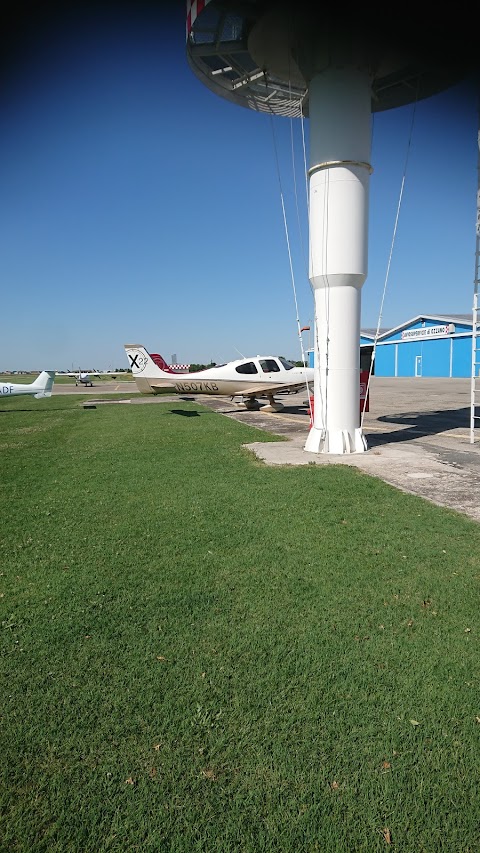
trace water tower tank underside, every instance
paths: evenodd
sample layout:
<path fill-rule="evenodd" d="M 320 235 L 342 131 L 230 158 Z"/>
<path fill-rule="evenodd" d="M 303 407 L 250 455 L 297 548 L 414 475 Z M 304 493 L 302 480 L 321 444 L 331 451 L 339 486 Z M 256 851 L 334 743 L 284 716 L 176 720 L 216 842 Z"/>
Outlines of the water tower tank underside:
<path fill-rule="evenodd" d="M 300 0 L 292 4 L 262 0 L 197 0 L 199 12 L 187 18 L 187 55 L 190 66 L 197 77 L 215 93 L 230 101 L 254 110 L 289 116 L 308 116 L 308 84 L 313 76 L 332 66 L 352 65 L 368 69 L 372 82 L 372 112 L 401 106 L 431 96 L 461 81 L 475 70 L 476 52 L 468 53 L 465 21 L 455 23 L 455 17 L 442 15 L 431 6 L 429 17 L 418 20 L 399 12 L 398 20 L 394 20 L 394 13 L 383 6 L 381 16 L 373 14 L 371 6 L 345 10 L 332 9 L 326 4 L 308 4 Z"/>

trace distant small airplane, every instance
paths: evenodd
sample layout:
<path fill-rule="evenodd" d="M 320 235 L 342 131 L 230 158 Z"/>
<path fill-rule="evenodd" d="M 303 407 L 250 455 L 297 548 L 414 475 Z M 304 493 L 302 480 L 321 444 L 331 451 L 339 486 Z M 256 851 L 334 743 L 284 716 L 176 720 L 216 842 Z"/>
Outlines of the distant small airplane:
<path fill-rule="evenodd" d="M 304 388 L 308 391 L 308 385 L 313 383 L 315 369 L 296 367 L 282 357 L 274 356 L 258 356 L 241 359 L 193 373 L 179 374 L 169 368 L 164 359 L 158 354 L 151 356 L 143 345 L 127 344 L 124 346 L 132 373 L 140 392 L 155 394 L 173 392 L 181 394 L 204 394 L 229 397 L 242 396 L 245 407 L 250 410 L 261 408 L 256 397 L 267 396 L 269 405 L 261 406 L 262 411 L 280 411 L 285 407 L 274 399 L 274 393 Z"/>
<path fill-rule="evenodd" d="M 66 376 L 75 378 L 75 386 L 82 385 L 93 387 L 93 383 L 91 379 L 92 376 L 106 376 L 110 375 L 115 379 L 118 371 L 98 371 L 84 372 L 80 371 L 74 372 L 57 372 L 57 375 Z"/>
<path fill-rule="evenodd" d="M 55 376 L 55 371 L 42 371 L 39 375 L 31 384 L 19 384 L 3 382 L 0 386 L 0 396 L 32 395 L 36 398 L 51 397 Z"/>

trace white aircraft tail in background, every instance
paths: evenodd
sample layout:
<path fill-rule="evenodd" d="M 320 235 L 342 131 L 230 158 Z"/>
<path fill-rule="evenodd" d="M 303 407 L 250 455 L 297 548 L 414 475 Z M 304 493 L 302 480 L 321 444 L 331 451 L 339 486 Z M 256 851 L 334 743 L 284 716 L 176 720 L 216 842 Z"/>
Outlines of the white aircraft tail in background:
<path fill-rule="evenodd" d="M 0 385 L 0 396 L 31 395 L 38 399 L 51 396 L 55 377 L 55 371 L 42 371 L 37 378 L 31 384 L 11 383 L 2 382 Z"/>
<path fill-rule="evenodd" d="M 281 411 L 284 405 L 274 400 L 274 394 L 291 390 L 308 389 L 309 383 L 313 384 L 314 368 L 295 366 L 281 356 L 257 356 L 238 360 L 192 373 L 180 374 L 168 368 L 161 356 L 156 355 L 152 357 L 143 345 L 124 345 L 133 376 L 140 392 L 154 394 L 173 392 L 181 394 L 204 394 L 233 397 L 242 395 L 244 404 L 247 409 L 260 408 L 256 396 L 267 396 L 269 404 L 262 407 L 262 411 Z"/>

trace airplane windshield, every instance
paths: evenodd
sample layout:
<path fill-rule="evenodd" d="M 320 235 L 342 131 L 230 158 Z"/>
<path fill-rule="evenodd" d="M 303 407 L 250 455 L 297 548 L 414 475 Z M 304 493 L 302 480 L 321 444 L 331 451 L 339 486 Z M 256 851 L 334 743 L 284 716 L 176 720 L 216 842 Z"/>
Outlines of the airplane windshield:
<path fill-rule="evenodd" d="M 282 357 L 279 357 L 279 360 L 283 366 L 286 370 L 290 370 L 294 368 L 294 365 Z"/>

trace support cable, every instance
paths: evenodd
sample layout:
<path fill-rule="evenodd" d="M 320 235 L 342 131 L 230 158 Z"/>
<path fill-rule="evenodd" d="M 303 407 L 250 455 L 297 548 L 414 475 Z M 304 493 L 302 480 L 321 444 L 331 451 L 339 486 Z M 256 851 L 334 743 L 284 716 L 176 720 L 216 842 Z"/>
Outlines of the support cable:
<path fill-rule="evenodd" d="M 304 124 L 303 103 L 301 100 L 300 103 L 303 157 L 303 161 L 309 233 L 309 259 L 311 260 L 312 245 L 311 232 L 309 193 L 309 170 L 307 164 Z M 315 296 L 315 290 L 309 278 L 309 271 L 307 266 L 307 277 L 309 281 L 311 293 L 313 300 L 313 320 L 314 330 L 313 345 L 315 362 L 318 366 L 318 373 L 320 376 L 320 353 L 318 337 L 318 327 L 317 302 Z M 318 383 L 318 391 L 320 399 L 320 403 L 324 418 L 326 415 L 326 396 L 324 400 L 324 390 L 320 380 Z M 327 286 L 324 290 L 325 300 L 325 313 L 327 329 L 327 339 L 329 323 L 328 319 L 329 311 L 329 302 L 328 295 L 329 285 L 327 280 Z M 327 233 L 328 231 L 328 219 L 327 215 L 328 209 L 328 190 L 325 197 L 326 210 L 325 213 L 325 220 L 327 223 Z M 311 423 L 313 427 L 313 412 L 310 397 L 309 398 L 309 403 Z M 326 364 L 325 371 L 328 372 L 328 339 L 327 342 Z M 308 97 L 308 89 L 305 96 Z"/>
<path fill-rule="evenodd" d="M 302 362 L 305 363 L 305 359 L 299 314 L 297 294 L 294 274 L 290 241 L 285 205 L 280 172 L 277 145 L 275 131 L 272 114 L 270 114 L 270 121 L 272 132 L 273 143 L 279 189 L 282 212 L 286 239 L 294 300 L 296 315 L 296 320 L 302 358 Z M 307 389 L 309 383 L 306 381 Z"/>
<path fill-rule="evenodd" d="M 300 345 L 302 364 L 305 365 L 305 356 L 299 314 L 297 295 L 290 242 L 283 191 L 279 164 L 278 151 L 272 113 L 270 113 L 270 121 L 275 159 L 282 212 L 288 253 L 292 285 L 296 316 L 297 331 Z M 313 420 L 310 402 L 308 380 L 305 372 L 305 385 L 309 402 L 311 419 L 313 424 Z M 297 206 L 297 215 L 298 213 L 298 204 L 295 173 L 294 166 L 294 179 L 295 195 Z M 289 97 L 290 103 L 293 103 L 290 83 L 289 86 Z M 292 157 L 293 155 L 293 140 L 292 142 Z"/>
<path fill-rule="evenodd" d="M 300 322 L 298 312 L 298 305 L 295 282 L 289 234 L 282 186 L 279 165 L 277 146 L 272 114 L 270 114 L 270 119 L 273 141 L 276 166 L 282 212 L 286 239 L 289 262 L 292 284 L 296 313 L 296 320 L 298 328 L 300 328 Z"/>
<path fill-rule="evenodd" d="M 298 197 L 296 173 L 294 148 L 293 125 L 293 118 L 290 118 L 290 137 L 291 145 L 292 167 L 294 192 L 298 227 L 301 247 L 301 251 L 308 279 L 308 264 L 303 237 L 303 233 L 301 225 L 300 216 Z M 307 203 L 308 201 L 308 185 L 307 187 Z"/>
<path fill-rule="evenodd" d="M 292 167 L 294 191 L 297 219 L 302 256 L 304 264 L 306 276 L 310 286 L 311 293 L 313 293 L 313 289 L 309 278 L 308 261 L 303 238 L 303 232 L 301 224 L 298 195 L 296 174 L 294 144 L 293 129 L 293 120 L 291 117 L 290 122 L 291 156 L 292 156 Z M 301 98 L 299 104 L 301 119 L 302 143 L 304 166 L 305 184 L 307 211 L 308 213 L 308 200 L 309 196 L 308 189 L 308 179 L 306 163 L 306 156 L 304 126 L 303 107 Z M 313 416 L 312 405 L 310 397 L 310 390 L 306 379 L 306 387 L 311 423 L 313 426 Z M 306 359 L 301 336 L 302 328 L 299 332 L 302 357 L 302 361 L 306 366 Z"/>
<path fill-rule="evenodd" d="M 368 378 L 365 396 L 362 407 L 360 427 L 362 430 L 364 420 L 365 410 L 368 398 L 371 378 L 373 370 L 377 343 L 380 331 L 383 313 L 383 308 L 390 271 L 393 252 L 396 236 L 404 189 L 411 146 L 416 110 L 417 100 L 415 100 L 413 107 L 412 116 L 409 135 L 402 179 L 393 232 L 384 284 L 374 341 Z"/>

